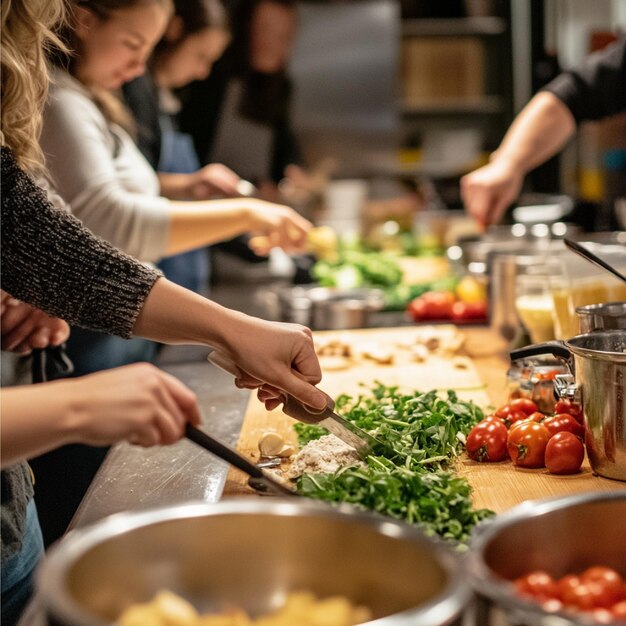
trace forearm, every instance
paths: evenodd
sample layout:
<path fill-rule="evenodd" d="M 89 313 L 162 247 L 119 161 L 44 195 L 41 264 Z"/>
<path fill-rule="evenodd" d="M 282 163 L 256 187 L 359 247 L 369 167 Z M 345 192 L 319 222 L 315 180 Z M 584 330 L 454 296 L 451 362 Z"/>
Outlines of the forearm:
<path fill-rule="evenodd" d="M 180 173 L 169 173 L 159 172 L 158 175 L 161 195 L 172 200 L 183 200 L 191 198 L 190 187 L 190 174 Z"/>
<path fill-rule="evenodd" d="M 510 166 L 524 175 L 534 168 L 541 164 L 559 151 L 574 133 L 576 128 L 574 119 L 569 109 L 554 95 L 546 92 L 542 92 L 535 96 L 517 117 L 509 129 L 499 148 L 492 156 L 492 160 L 506 161 Z"/>
<path fill-rule="evenodd" d="M 167 254 L 171 255 L 226 240 L 249 231 L 253 225 L 250 213 L 246 204 L 247 200 L 237 199 L 228 199 L 203 202 L 172 202 L 172 208 L 169 239 L 167 247 Z"/>
<path fill-rule="evenodd" d="M 70 401 L 71 395 L 68 388 L 72 383 L 68 381 L 64 381 L 28 386 L 23 386 L 3 389 L 0 402 L 2 413 L 1 464 L 3 468 L 22 460 L 27 459 L 57 447 L 77 440 L 78 412 L 75 405 Z"/>
<path fill-rule="evenodd" d="M 228 352 L 228 345 L 232 339 L 231 334 L 239 321 L 247 317 L 243 314 L 223 307 L 201 296 L 183 288 L 162 277 L 155 284 L 148 296 L 134 326 L 134 335 L 143 337 L 170 344 L 187 344 L 208 345 Z"/>

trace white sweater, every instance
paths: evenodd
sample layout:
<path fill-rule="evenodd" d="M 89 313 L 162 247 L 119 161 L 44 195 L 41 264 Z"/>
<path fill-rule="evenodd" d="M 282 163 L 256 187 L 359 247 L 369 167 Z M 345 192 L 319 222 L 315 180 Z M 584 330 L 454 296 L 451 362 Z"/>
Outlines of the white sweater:
<path fill-rule="evenodd" d="M 46 108 L 41 143 L 54 187 L 71 208 L 72 212 L 91 230 L 120 249 L 144 262 L 156 262 L 165 255 L 170 225 L 169 200 L 160 196 L 158 178 L 129 135 L 117 125 L 108 123 L 84 86 L 65 72 L 56 70 L 53 75 L 53 83 Z"/>

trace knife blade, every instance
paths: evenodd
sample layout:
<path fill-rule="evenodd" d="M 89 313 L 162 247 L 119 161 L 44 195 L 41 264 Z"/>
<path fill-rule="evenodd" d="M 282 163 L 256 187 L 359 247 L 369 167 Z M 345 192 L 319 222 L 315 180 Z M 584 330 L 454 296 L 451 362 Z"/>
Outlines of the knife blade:
<path fill-rule="evenodd" d="M 320 425 L 325 428 L 331 433 L 349 445 L 355 448 L 360 458 L 364 459 L 373 453 L 386 455 L 394 453 L 387 445 L 334 412 L 334 401 L 328 396 L 328 403 L 326 407 L 320 410 L 305 405 L 294 397 L 285 393 L 283 399 L 283 412 L 293 418 L 304 423 Z M 236 377 L 240 374 L 236 365 L 221 353 L 214 351 L 206 358 L 214 365 Z"/>

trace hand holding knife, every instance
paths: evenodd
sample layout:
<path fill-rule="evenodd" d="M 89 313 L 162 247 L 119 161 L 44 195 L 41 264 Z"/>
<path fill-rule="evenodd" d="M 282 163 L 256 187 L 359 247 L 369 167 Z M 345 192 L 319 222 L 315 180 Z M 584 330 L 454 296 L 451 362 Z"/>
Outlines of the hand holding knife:
<path fill-rule="evenodd" d="M 355 448 L 361 458 L 367 458 L 370 454 L 385 451 L 389 452 L 385 444 L 334 412 L 334 401 L 328 396 L 327 406 L 320 410 L 305 405 L 294 397 L 284 392 L 282 399 L 284 413 L 299 421 L 310 424 L 317 424 L 323 427 L 349 445 Z M 208 355 L 208 360 L 214 365 L 236 377 L 242 375 L 236 365 L 221 353 L 215 351 Z"/>

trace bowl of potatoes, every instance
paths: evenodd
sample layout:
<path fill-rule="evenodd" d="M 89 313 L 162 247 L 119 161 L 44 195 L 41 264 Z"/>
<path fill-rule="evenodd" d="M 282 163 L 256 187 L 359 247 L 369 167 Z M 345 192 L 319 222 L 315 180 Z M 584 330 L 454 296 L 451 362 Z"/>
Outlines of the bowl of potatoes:
<path fill-rule="evenodd" d="M 344 505 L 333 506 L 303 498 L 254 498 L 226 499 L 216 504 L 192 504 L 111 516 L 88 528 L 76 530 L 52 548 L 37 572 L 36 584 L 50 622 L 67 626 L 170 626 L 353 626 L 357 624 L 441 626 L 457 622 L 471 598 L 456 555 L 446 546 L 404 523 Z"/>

